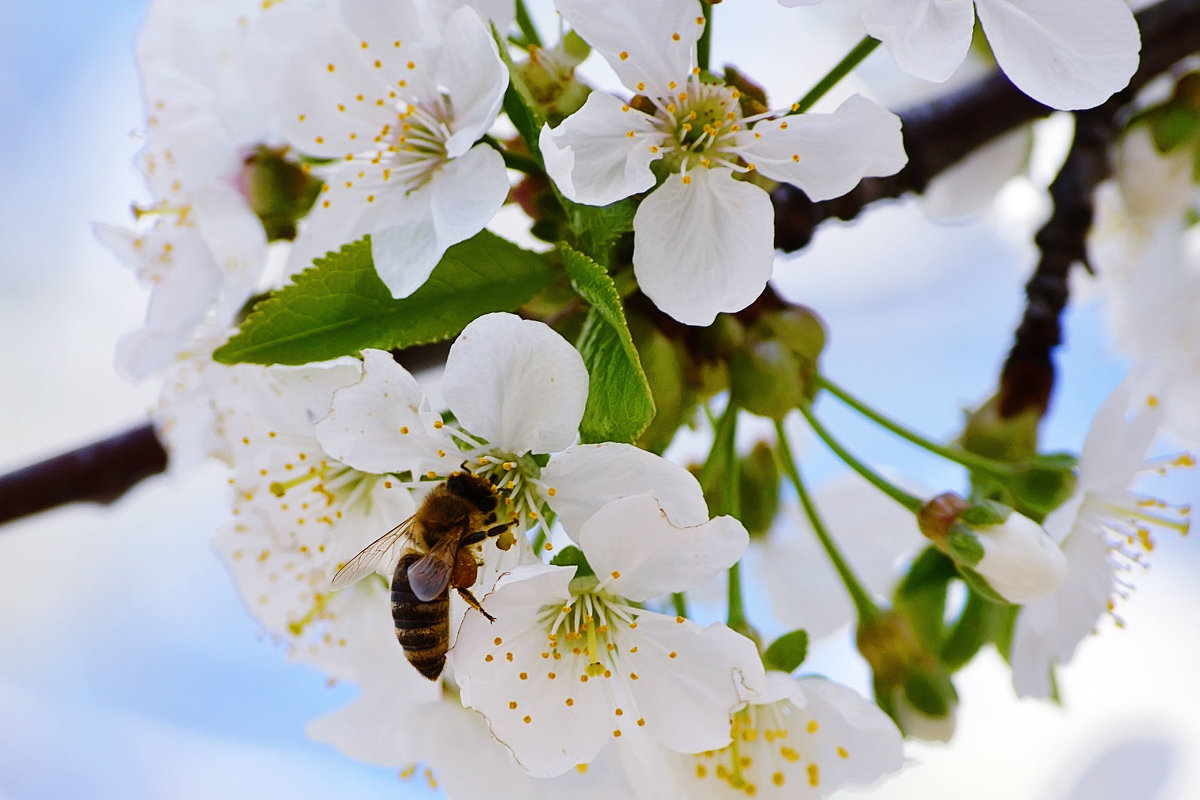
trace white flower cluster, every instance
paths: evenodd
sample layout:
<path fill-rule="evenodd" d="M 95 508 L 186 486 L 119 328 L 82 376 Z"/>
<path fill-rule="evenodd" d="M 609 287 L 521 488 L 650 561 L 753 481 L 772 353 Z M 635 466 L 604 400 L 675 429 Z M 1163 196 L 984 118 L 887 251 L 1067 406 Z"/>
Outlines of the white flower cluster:
<path fill-rule="evenodd" d="M 763 293 L 773 269 L 773 188 L 787 182 L 817 201 L 843 196 L 865 177 L 893 175 L 907 163 L 897 116 L 857 94 L 826 115 L 769 108 L 709 72 L 699 53 L 708 18 L 699 0 L 554 0 L 562 21 L 611 67 L 626 89 L 620 96 L 595 90 L 561 117 L 509 142 L 524 87 L 513 85 L 505 35 L 528 15 L 506 0 L 155 0 L 138 44 L 147 111 L 142 168 L 152 195 L 132 229 L 98 227 L 100 239 L 152 287 L 145 327 L 122 342 L 118 363 L 132 377 L 166 373 L 158 426 L 176 461 L 215 455 L 229 464 L 233 514 L 214 540 L 252 614 L 292 657 L 361 687 L 356 702 L 311 724 L 309 733 L 366 762 L 431 770 L 450 796 L 826 797 L 844 785 L 872 783 L 903 764 L 902 733 L 880 707 L 832 681 L 780 671 L 732 615 L 727 626 L 706 609 L 689 616 L 685 600 L 744 561 L 765 586 L 779 622 L 821 637 L 843 626 L 891 589 L 895 568 L 920 542 L 911 512 L 873 511 L 882 496 L 863 485 L 839 487 L 819 503 L 849 526 L 850 564 L 866 576 L 865 598 L 855 596 L 795 525 L 779 524 L 753 542 L 741 520 L 711 513 L 697 477 L 679 464 L 626 442 L 585 442 L 580 432 L 596 376 L 579 352 L 549 324 L 493 312 L 458 327 L 436 390 L 378 348 L 299 366 L 216 365 L 211 357 L 249 306 L 327 253 L 369 235 L 373 268 L 394 300 L 426 287 L 449 249 L 481 233 L 512 195 L 510 169 L 536 167 L 564 210 L 635 200 L 624 290 L 634 285 L 664 314 L 693 327 L 745 309 Z M 1022 516 L 982 537 L 970 566 L 1009 601 L 1029 603 L 1018 615 L 1012 661 L 1018 692 L 1046 695 L 1053 665 L 1064 662 L 1101 613 L 1136 542 L 1149 547 L 1143 521 L 1182 528 L 1181 513 L 1124 493 L 1156 429 L 1143 408 L 1114 439 L 1130 402 L 1123 393 L 1100 415 L 1096 434 L 1119 452 L 1105 462 L 1092 438 L 1084 450 L 1077 496 L 1041 526 Z M 1138 32 L 1122 0 L 860 1 L 857 13 L 904 70 L 942 81 L 963 61 L 977 14 L 1002 69 L 1034 99 L 1066 109 L 1097 104 L 1124 85 L 1137 62 Z M 530 63 L 546 51 L 524 39 Z M 473 767 L 461 770 L 457 754 L 470 751 Z"/>

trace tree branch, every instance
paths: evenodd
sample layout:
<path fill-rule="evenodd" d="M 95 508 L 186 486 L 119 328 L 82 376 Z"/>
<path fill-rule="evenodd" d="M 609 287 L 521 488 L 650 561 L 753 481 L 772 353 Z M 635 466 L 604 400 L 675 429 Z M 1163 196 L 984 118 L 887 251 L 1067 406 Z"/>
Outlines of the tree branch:
<path fill-rule="evenodd" d="M 1063 166 L 1049 188 L 1053 204 L 1052 216 L 1034 237 L 1042 256 L 1026 286 L 1027 306 L 1001 374 L 997 409 L 1001 418 L 1011 418 L 1027 410 L 1035 410 L 1040 417 L 1047 409 L 1055 381 L 1052 353 L 1061 342 L 1061 313 L 1067 303 L 1069 271 L 1075 262 L 1087 264 L 1086 237 L 1093 220 L 1093 195 L 1096 188 L 1110 173 L 1109 146 L 1115 137 L 1118 106 L 1106 104 L 1094 110 L 1077 114 L 1073 141 Z"/>
<path fill-rule="evenodd" d="M 776 216 L 776 247 L 786 252 L 797 251 L 808 244 L 817 226 L 829 218 L 852 220 L 867 206 L 882 199 L 897 198 L 909 192 L 922 193 L 931 180 L 970 153 L 1003 134 L 1054 111 L 1023 94 L 1001 72 L 995 72 L 955 92 L 901 112 L 903 141 L 910 161 L 894 176 L 864 179 L 848 195 L 815 203 L 798 189 L 784 183 L 772 193 Z M 1165 0 L 1140 12 L 1136 17 L 1143 40 L 1141 62 L 1128 87 L 1102 106 L 1123 105 L 1150 81 L 1187 56 L 1200 51 L 1200 0 Z"/>
<path fill-rule="evenodd" d="M 0 523 L 5 522 L 71 502 L 111 503 L 143 479 L 164 471 L 167 465 L 167 456 L 151 425 L 148 423 L 0 477 Z"/>

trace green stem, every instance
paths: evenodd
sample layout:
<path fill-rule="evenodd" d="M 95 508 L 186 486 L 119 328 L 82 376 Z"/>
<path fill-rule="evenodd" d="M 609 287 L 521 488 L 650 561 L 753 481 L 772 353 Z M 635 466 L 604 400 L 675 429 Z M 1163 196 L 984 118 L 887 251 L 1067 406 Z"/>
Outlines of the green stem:
<path fill-rule="evenodd" d="M 775 425 L 777 436 L 777 453 L 781 468 L 795 489 L 809 521 L 819 541 L 846 588 L 855 606 L 860 624 L 870 620 L 879 615 L 879 609 L 852 570 L 828 532 L 803 482 L 791 451 L 783 424 L 777 420 Z"/>
<path fill-rule="evenodd" d="M 683 592 L 677 592 L 672 594 L 672 602 L 677 616 L 688 617 L 688 612 L 686 598 Z"/>
<path fill-rule="evenodd" d="M 715 427 L 713 446 L 708 458 L 701 470 L 700 480 L 702 487 L 711 488 L 718 479 L 723 484 L 720 496 L 722 500 L 720 508 L 711 509 L 715 515 L 727 514 L 740 519 L 740 493 L 739 466 L 734 447 L 738 408 L 731 400 L 727 405 Z M 728 626 L 738 632 L 747 628 L 740 580 L 740 563 L 736 563 L 728 570 Z"/>
<path fill-rule="evenodd" d="M 859 413 L 886 429 L 917 446 L 974 471 L 1002 478 L 1010 476 L 1016 472 L 1013 466 L 966 451 L 943 446 L 884 416 L 870 407 L 824 376 L 818 374 L 817 381 L 820 386 Z"/>
<path fill-rule="evenodd" d="M 544 174 L 544 170 L 541 165 L 535 159 L 503 149 L 499 149 L 506 167 L 525 174 L 532 175 L 540 175 Z"/>
<path fill-rule="evenodd" d="M 702 1 L 701 5 L 705 23 L 701 36 L 697 44 L 697 62 L 700 69 L 705 71 L 709 70 L 711 45 L 712 15 L 713 15 L 711 3 Z"/>
<path fill-rule="evenodd" d="M 516 0 L 516 22 L 524 37 L 527 44 L 542 47 L 542 42 L 538 33 L 528 13 L 523 0 Z"/>
<path fill-rule="evenodd" d="M 817 419 L 807 405 L 801 404 L 799 409 L 812 429 L 822 440 L 844 463 L 885 494 L 914 513 L 918 512 L 926 503 L 925 502 L 895 486 L 847 451 Z"/>
<path fill-rule="evenodd" d="M 799 101 L 792 108 L 791 113 L 802 113 L 808 110 L 870 54 L 880 44 L 879 40 L 866 36 L 836 65 Z"/>

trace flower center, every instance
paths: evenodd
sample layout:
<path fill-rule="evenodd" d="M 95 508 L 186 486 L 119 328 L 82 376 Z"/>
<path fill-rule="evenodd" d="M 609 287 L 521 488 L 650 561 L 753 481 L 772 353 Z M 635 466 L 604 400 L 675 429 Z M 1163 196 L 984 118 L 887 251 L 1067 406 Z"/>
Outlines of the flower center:
<path fill-rule="evenodd" d="M 808 741 L 820 730 L 817 721 L 811 718 L 804 721 L 804 714 L 788 701 L 747 706 L 731 716 L 731 744 L 724 749 L 696 754 L 695 776 L 699 779 L 714 778 L 749 796 L 757 795 L 760 784 L 768 783 L 781 788 L 799 767 L 806 757 L 812 759 L 803 769 L 803 779 L 812 789 L 820 786 L 820 768 L 817 761 L 819 750 L 815 741 Z M 839 746 L 836 751 L 841 759 L 849 758 L 848 750 Z"/>
<path fill-rule="evenodd" d="M 392 165 L 383 171 L 384 181 L 400 180 L 409 192 L 419 188 L 427 182 L 438 168 L 448 160 L 445 141 L 451 137 L 449 122 L 452 118 L 448 98 L 443 97 L 430 108 L 410 104 L 398 114 L 397 122 L 393 125 L 385 127 L 380 136 L 388 143 L 384 152 L 379 153 L 373 160 L 378 164 L 385 151 Z"/>
<path fill-rule="evenodd" d="M 634 616 L 639 611 L 605 592 L 585 592 L 575 596 L 569 603 L 559 607 L 549 606 L 543 609 L 540 622 L 548 632 L 548 657 L 559 660 L 566 654 L 585 664 L 578 679 L 584 682 L 597 677 L 612 678 L 612 664 L 621 653 L 616 640 L 622 626 L 628 628 L 638 626 Z"/>
<path fill-rule="evenodd" d="M 702 82 L 693 74 L 678 93 L 653 100 L 659 127 L 672 137 L 668 145 L 670 152 L 663 157 L 663 164 L 675 172 L 684 172 L 697 166 L 710 167 L 715 160 L 726 166 L 735 167 L 737 156 L 733 151 L 736 132 L 741 129 L 743 121 L 738 101 L 739 93 L 737 89 Z M 677 88 L 673 82 L 669 88 Z"/>

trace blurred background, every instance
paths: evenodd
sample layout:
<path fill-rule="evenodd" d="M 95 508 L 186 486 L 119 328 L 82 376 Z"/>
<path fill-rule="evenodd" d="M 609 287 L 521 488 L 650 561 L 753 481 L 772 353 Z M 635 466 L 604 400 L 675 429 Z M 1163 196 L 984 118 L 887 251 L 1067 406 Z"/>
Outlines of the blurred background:
<path fill-rule="evenodd" d="M 0 528 L 0 800 L 55 798 L 258 798 L 269 792 L 294 798 L 429 796 L 427 789 L 388 770 L 362 766 L 305 739 L 304 723 L 351 700 L 353 687 L 328 685 L 317 671 L 287 663 L 280 648 L 261 638 L 207 541 L 227 510 L 222 469 L 209 465 L 148 480 L 111 507 L 67 507 Z M 92 238 L 91 222 L 129 223 L 131 202 L 146 195 L 132 164 L 142 117 L 132 47 L 146 0 L 4 1 L 0 40 L 0 274 L 0 473 L 141 423 L 156 394 L 153 382 L 129 386 L 111 368 L 116 339 L 141 324 L 146 293 Z M 1106 623 L 1060 675 L 1064 706 L 1014 699 L 1001 659 L 989 650 L 959 676 L 960 712 L 953 745 L 909 748 L 910 768 L 870 794 L 875 798 L 1186 799 L 1200 797 L 1200 697 L 1193 674 L 1200 648 L 1198 554 L 1194 542 L 1164 536 L 1133 597 L 1120 608 L 1125 630 Z M 816 307 L 832 329 L 825 369 L 846 387 L 919 430 L 942 438 L 955 434 L 965 410 L 989 395 L 1022 308 L 1022 284 L 1033 259 L 1030 236 L 1046 206 L 1035 185 L 1009 187 L 988 220 L 935 224 L 911 201 L 874 209 L 854 226 L 826 227 L 803 255 L 778 261 L 775 286 L 788 297 Z M 777 105 L 798 96 L 858 38 L 837 9 L 783 9 L 768 1 L 753 9 L 717 7 L 713 63 L 729 61 L 768 86 Z M 1081 282 L 1068 315 L 1058 394 L 1043 434 L 1046 447 L 1078 450 L 1094 409 L 1125 372 L 1108 348 L 1099 300 Z M 829 405 L 824 416 L 861 456 L 914 475 L 924 485 L 958 488 L 961 474 L 904 446 Z M 866 690 L 866 671 L 843 635 L 818 645 L 807 668 Z M 899 81 L 882 50 L 861 68 L 875 96 L 893 108 L 931 88 Z M 1196 473 L 1181 472 L 1146 488 L 1175 502 L 1200 502 Z M 806 470 L 819 484 L 837 470 L 818 443 L 803 447 Z M 552 31 L 552 14 L 538 20 Z"/>

